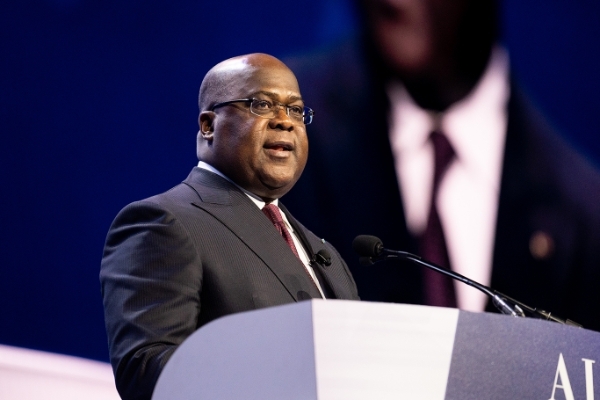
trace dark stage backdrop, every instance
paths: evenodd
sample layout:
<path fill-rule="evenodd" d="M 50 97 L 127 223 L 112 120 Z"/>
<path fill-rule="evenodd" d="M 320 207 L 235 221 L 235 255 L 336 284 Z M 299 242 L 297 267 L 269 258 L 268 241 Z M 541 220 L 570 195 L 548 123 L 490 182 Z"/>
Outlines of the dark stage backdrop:
<path fill-rule="evenodd" d="M 8 0 L 0 3 L 0 177 L 2 205 L 0 209 L 0 343 L 108 361 L 98 275 L 105 234 L 114 216 L 126 203 L 166 190 L 182 180 L 195 163 L 195 138 L 197 130 L 197 90 L 205 72 L 217 62 L 231 56 L 258 51 L 283 56 L 308 50 L 348 35 L 356 29 L 350 8 L 345 0 L 308 0 L 300 3 L 269 0 L 251 2 L 242 0 L 155 2 L 127 0 Z M 600 86 L 600 3 L 595 0 L 506 0 L 503 4 L 505 40 L 511 53 L 515 74 L 567 138 L 596 161 L 600 160 L 600 143 L 595 136 L 600 126 L 598 115 Z"/>

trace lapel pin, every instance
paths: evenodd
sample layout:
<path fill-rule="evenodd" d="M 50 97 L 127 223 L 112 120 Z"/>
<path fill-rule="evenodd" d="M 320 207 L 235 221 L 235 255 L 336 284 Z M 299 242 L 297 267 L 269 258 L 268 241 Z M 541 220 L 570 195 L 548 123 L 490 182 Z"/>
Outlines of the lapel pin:
<path fill-rule="evenodd" d="M 537 231 L 533 233 L 529 242 L 529 246 L 530 252 L 533 257 L 538 260 L 545 260 L 551 257 L 554 252 L 554 241 L 551 236 L 547 233 L 543 231 Z"/>

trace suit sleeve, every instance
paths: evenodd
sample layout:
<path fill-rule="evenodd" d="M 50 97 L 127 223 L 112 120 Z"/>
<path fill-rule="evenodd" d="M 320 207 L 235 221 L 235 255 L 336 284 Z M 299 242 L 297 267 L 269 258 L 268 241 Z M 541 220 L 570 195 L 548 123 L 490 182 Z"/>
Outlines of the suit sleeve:
<path fill-rule="evenodd" d="M 150 399 L 160 372 L 177 346 L 197 329 L 200 307 L 200 298 L 202 282 L 202 267 L 198 251 L 182 224 L 168 211 L 150 201 L 130 204 L 118 214 L 108 233 L 101 266 L 100 278 L 111 361 L 115 375 L 117 388 L 123 399 Z"/>

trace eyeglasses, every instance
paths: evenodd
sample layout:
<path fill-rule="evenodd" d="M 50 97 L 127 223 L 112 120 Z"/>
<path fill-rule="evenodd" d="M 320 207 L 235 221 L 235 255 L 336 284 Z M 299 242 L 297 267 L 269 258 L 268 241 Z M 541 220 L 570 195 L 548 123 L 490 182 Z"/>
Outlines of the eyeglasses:
<path fill-rule="evenodd" d="M 219 107 L 238 102 L 243 102 L 249 104 L 250 110 L 251 113 L 260 117 L 268 119 L 274 118 L 282 107 L 285 109 L 287 115 L 291 118 L 306 125 L 310 124 L 313 120 L 314 112 L 311 108 L 297 105 L 288 105 L 273 101 L 253 98 L 248 98 L 244 99 L 238 99 L 217 103 L 212 106 L 209 111 L 213 111 Z"/>

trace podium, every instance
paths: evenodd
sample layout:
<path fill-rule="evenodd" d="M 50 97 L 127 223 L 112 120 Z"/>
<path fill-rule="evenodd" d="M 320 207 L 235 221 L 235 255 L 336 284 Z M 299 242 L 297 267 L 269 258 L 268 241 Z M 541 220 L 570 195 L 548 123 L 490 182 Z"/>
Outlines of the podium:
<path fill-rule="evenodd" d="M 600 400 L 600 333 L 544 321 L 423 306 L 332 300 L 313 300 L 231 315 L 211 322 L 194 333 L 175 352 L 159 377 L 152 400 L 223 399 L 313 399 L 326 400 L 379 399 L 476 400 L 487 399 Z"/>

